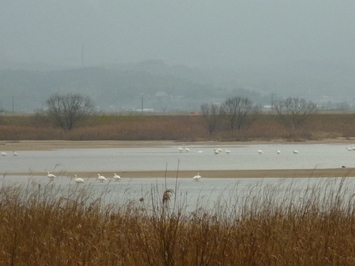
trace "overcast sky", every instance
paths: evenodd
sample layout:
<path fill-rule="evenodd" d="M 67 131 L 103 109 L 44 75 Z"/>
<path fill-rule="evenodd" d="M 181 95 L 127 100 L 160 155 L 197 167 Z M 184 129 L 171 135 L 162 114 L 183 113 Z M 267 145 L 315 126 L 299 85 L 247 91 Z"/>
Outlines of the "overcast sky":
<path fill-rule="evenodd" d="M 123 63 L 154 59 L 162 60 L 169 65 L 182 64 L 192 66 L 230 66 L 249 64 L 253 65 L 308 60 L 342 63 L 351 63 L 355 61 L 355 0 L 299 0 L 295 1 L 279 0 L 225 0 L 221 1 L 197 0 L 22 0 L 0 0 L 0 59 L 61 65 L 80 65 L 82 44 L 84 48 L 84 65 L 92 65 L 104 63 Z"/>

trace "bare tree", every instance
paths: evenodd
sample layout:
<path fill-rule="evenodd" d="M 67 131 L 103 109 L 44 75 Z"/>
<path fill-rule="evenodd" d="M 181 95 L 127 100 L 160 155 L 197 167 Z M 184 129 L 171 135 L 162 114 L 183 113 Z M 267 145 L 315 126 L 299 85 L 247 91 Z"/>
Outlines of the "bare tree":
<path fill-rule="evenodd" d="M 45 107 L 45 113 L 56 125 L 61 127 L 65 130 L 71 130 L 76 126 L 78 122 L 84 119 L 93 112 L 94 108 L 94 104 L 90 98 L 81 96 L 80 94 L 73 94 L 61 95 L 55 94 L 49 98 L 46 102 Z"/>
<path fill-rule="evenodd" d="M 210 104 L 209 104 L 206 103 L 201 105 L 201 111 L 202 115 L 205 120 L 206 126 L 208 130 L 209 134 L 213 134 L 211 133 L 216 129 L 218 122 L 220 118 L 220 109 L 218 105 L 212 103 Z"/>
<path fill-rule="evenodd" d="M 260 112 L 260 107 L 253 104 L 249 98 L 233 97 L 235 98 L 228 98 L 223 104 L 221 108 L 222 113 L 226 117 L 230 124 L 230 128 L 232 131 L 237 130 L 248 127 L 255 121 L 258 116 Z"/>
<path fill-rule="evenodd" d="M 300 127 L 311 115 L 317 111 L 317 105 L 311 101 L 306 101 L 305 99 L 294 97 L 290 97 L 284 100 L 277 101 L 274 106 L 275 109 L 281 122 L 290 127 L 296 129 Z"/>

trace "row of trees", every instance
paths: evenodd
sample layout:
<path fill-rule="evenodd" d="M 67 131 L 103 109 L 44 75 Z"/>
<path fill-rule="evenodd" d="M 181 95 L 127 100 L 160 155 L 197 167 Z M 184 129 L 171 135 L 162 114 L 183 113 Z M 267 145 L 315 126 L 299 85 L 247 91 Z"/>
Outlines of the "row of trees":
<path fill-rule="evenodd" d="M 201 105 L 201 111 L 207 126 L 208 131 L 211 135 L 220 123 L 225 122 L 228 124 L 231 131 L 237 131 L 248 127 L 258 118 L 261 111 L 261 106 L 254 104 L 249 98 L 235 97 L 227 99 L 223 104 L 219 105 L 206 103 Z M 95 106 L 92 100 L 79 94 L 73 94 L 61 95 L 55 94 L 48 99 L 45 104 L 45 108 L 38 114 L 44 118 L 49 119 L 56 125 L 66 130 L 71 130 L 81 121 L 94 112 Z M 297 129 L 310 115 L 316 111 L 316 106 L 313 102 L 303 99 L 291 97 L 277 102 L 273 107 L 277 114 L 280 121 L 287 126 Z"/>
<path fill-rule="evenodd" d="M 201 112 L 205 120 L 208 131 L 211 134 L 217 127 L 219 123 L 227 121 L 231 131 L 240 130 L 244 128 L 248 128 L 259 116 L 262 110 L 260 106 L 254 104 L 249 98 L 235 97 L 227 99 L 223 104 L 219 105 L 211 103 L 209 104 L 206 103 L 201 105 Z M 272 108 L 275 110 L 281 123 L 294 129 L 299 128 L 306 119 L 317 110 L 316 104 L 301 98 L 290 97 L 286 99 L 276 102 Z"/>

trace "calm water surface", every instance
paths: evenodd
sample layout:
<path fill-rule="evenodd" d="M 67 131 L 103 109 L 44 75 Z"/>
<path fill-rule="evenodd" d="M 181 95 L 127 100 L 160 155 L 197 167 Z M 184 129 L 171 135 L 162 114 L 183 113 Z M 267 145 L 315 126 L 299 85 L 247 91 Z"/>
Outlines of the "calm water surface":
<path fill-rule="evenodd" d="M 110 171 L 119 173 L 124 171 L 173 170 L 206 170 L 270 169 L 303 169 L 326 168 L 355 167 L 355 151 L 348 151 L 346 144 L 321 144 L 269 145 L 258 145 L 198 146 L 192 145 L 187 146 L 191 151 L 180 153 L 177 146 L 170 146 L 154 148 L 133 148 L 63 149 L 48 151 L 17 151 L 19 155 L 15 157 L 10 154 L 0 158 L 0 172 L 5 173 L 25 172 L 30 174 L 23 176 L 3 176 L 1 180 L 1 186 L 19 184 L 29 187 L 35 187 L 39 184 L 43 187 L 54 184 L 62 187 L 64 192 L 69 190 L 76 191 L 84 188 L 92 191 L 93 195 L 100 198 L 104 192 L 107 202 L 121 202 L 125 200 L 137 201 L 141 198 L 149 198 L 154 194 L 159 200 L 165 189 L 173 189 L 177 202 L 184 202 L 191 210 L 201 204 L 211 207 L 224 203 L 234 204 L 255 196 L 263 198 L 269 198 L 271 190 L 274 197 L 285 203 L 293 197 L 300 199 L 307 197 L 306 192 L 311 186 L 318 185 L 322 182 L 321 187 L 330 187 L 335 190 L 343 180 L 339 178 L 328 179 L 310 178 L 293 178 L 289 179 L 273 178 L 251 178 L 247 179 L 231 178 L 214 178 L 202 179 L 197 182 L 187 178 L 183 179 L 163 178 L 136 178 L 130 179 L 122 177 L 121 181 L 117 182 L 110 180 L 104 183 L 98 182 L 95 178 L 85 178 L 84 184 L 75 184 L 74 180 L 67 176 L 59 176 L 50 184 L 46 176 L 34 176 L 30 172 L 42 172 L 49 171 L 57 173 L 63 171 L 73 172 L 78 171 L 93 172 L 91 177 L 95 176 L 99 171 Z M 347 177 L 345 181 L 349 196 L 353 195 L 355 178 Z M 221 153 L 217 155 L 213 153 L 214 148 L 222 148 Z M 225 154 L 225 149 L 231 150 L 230 154 Z M 263 150 L 263 154 L 257 153 L 259 149 Z M 281 150 L 281 154 L 276 154 L 277 150 Z M 294 154 L 293 150 L 298 150 L 298 154 Z"/>
<path fill-rule="evenodd" d="M 93 172 L 108 171 L 116 172 L 127 171 L 155 171 L 174 170 L 196 170 L 228 170 L 251 169 L 303 169 L 326 168 L 355 167 L 355 151 L 348 151 L 346 144 L 308 144 L 286 145 L 267 145 L 239 145 L 217 146 L 186 146 L 191 150 L 188 152 L 178 153 L 178 146 L 171 146 L 154 148 L 125 148 L 63 149 L 48 151 L 18 151 L 19 156 L 15 157 L 11 155 L 0 158 L 0 172 L 19 172 L 68 171 L 72 172 L 79 171 Z M 214 148 L 221 148 L 222 152 L 216 156 L 213 151 Z M 226 154 L 225 149 L 229 149 L 232 153 Z M 263 150 L 263 154 L 257 154 L 259 149 Z M 280 150 L 282 154 L 277 154 L 275 150 Z M 299 154 L 294 154 L 293 150 L 298 150 Z"/>
<path fill-rule="evenodd" d="M 208 178 L 197 181 L 186 178 L 179 179 L 171 178 L 124 178 L 119 181 L 109 180 L 102 183 L 92 178 L 85 178 L 84 184 L 76 184 L 73 178 L 65 177 L 57 177 L 54 181 L 50 181 L 44 176 L 4 176 L 1 180 L 1 187 L 7 187 L 20 186 L 26 189 L 35 190 L 41 188 L 41 191 L 53 187 L 56 196 L 78 195 L 84 190 L 90 194 L 88 203 L 98 199 L 106 204 L 123 204 L 129 201 L 140 205 L 140 199 L 144 198 L 144 204 L 149 205 L 154 201 L 160 205 L 164 191 L 170 188 L 174 191 L 171 202 L 175 202 L 177 207 L 181 207 L 188 211 L 193 211 L 200 208 L 215 210 L 217 206 L 228 207 L 242 207 L 252 202 L 256 209 L 258 201 L 261 206 L 266 202 L 278 205 L 300 205 L 310 198 L 315 197 L 321 202 L 328 201 L 341 190 L 342 199 L 349 200 L 353 199 L 355 188 L 355 178 L 351 177 L 341 178 L 250 178 Z"/>

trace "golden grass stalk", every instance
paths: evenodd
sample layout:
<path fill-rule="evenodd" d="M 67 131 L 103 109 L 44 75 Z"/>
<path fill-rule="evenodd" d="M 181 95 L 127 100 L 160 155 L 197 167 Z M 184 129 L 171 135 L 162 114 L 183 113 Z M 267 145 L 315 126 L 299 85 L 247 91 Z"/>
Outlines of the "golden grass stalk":
<path fill-rule="evenodd" d="M 87 187 L 61 187 L 54 184 L 43 185 L 32 182 L 23 185 L 0 188 L 0 265 L 7 265 L 256 265 L 353 265 L 355 256 L 355 205 L 351 179 L 344 178 L 310 184 L 302 188 L 296 183 L 259 184 L 242 188 L 243 193 L 236 194 L 233 190 L 242 185 L 238 183 L 234 189 L 225 190 L 214 202 L 203 199 L 197 202 L 194 209 L 187 208 L 186 199 L 189 195 L 180 196 L 178 186 L 173 190 L 165 187 L 161 192 L 157 186 L 152 188 L 150 193 L 133 200 L 125 197 L 111 198 L 109 189 L 97 195 Z M 183 203 L 166 204 L 176 200 Z"/>

